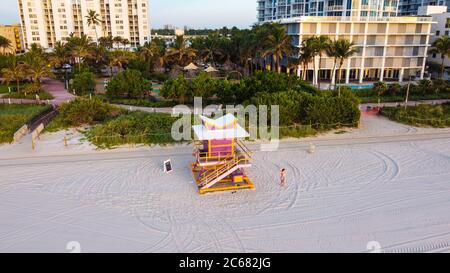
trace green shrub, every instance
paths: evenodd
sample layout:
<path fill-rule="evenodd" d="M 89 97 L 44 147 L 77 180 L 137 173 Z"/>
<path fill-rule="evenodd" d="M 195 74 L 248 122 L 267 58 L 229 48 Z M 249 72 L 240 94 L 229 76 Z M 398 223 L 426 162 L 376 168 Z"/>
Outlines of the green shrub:
<path fill-rule="evenodd" d="M 95 93 L 96 87 L 96 81 L 94 73 L 88 71 L 84 71 L 80 73 L 75 75 L 72 83 L 71 88 L 72 92 L 75 92 L 75 94 L 80 96 L 88 94 Z"/>
<path fill-rule="evenodd" d="M 140 71 L 129 69 L 121 72 L 112 78 L 107 87 L 107 95 L 113 98 L 143 99 L 147 97 L 152 89 L 150 81 L 145 80 Z"/>
<path fill-rule="evenodd" d="M 138 111 L 126 114 L 102 124 L 98 125 L 86 132 L 87 138 L 94 144 L 100 147 L 111 147 L 128 144 L 164 144 L 173 143 L 174 141 L 171 135 L 172 124 L 179 118 L 173 118 L 170 114 L 158 113 L 147 113 Z"/>
<path fill-rule="evenodd" d="M 121 114 L 121 110 L 113 106 L 108 103 L 104 103 L 101 99 L 94 97 L 91 99 L 81 98 L 77 98 L 73 101 L 64 104 L 60 107 L 58 116 L 51 122 L 47 129 L 49 131 L 54 131 L 62 129 L 84 125 L 91 125 L 106 121 L 107 120 L 116 117 Z"/>
<path fill-rule="evenodd" d="M 450 104 L 436 105 L 423 104 L 413 107 L 409 107 L 406 109 L 403 107 L 386 107 L 381 109 L 380 113 L 385 116 L 394 121 L 406 124 L 420 127 L 427 126 L 438 128 L 450 127 Z"/>
<path fill-rule="evenodd" d="M 278 105 L 280 113 L 280 125 L 287 127 L 297 124 L 306 125 L 312 125 L 313 128 L 320 129 L 325 129 L 336 128 L 342 126 L 356 126 L 360 120 L 359 101 L 352 93 L 351 91 L 343 89 L 339 98 L 338 92 L 323 91 L 315 95 L 301 91 L 290 91 L 274 93 L 259 93 L 249 101 L 256 106 L 265 105 Z"/>

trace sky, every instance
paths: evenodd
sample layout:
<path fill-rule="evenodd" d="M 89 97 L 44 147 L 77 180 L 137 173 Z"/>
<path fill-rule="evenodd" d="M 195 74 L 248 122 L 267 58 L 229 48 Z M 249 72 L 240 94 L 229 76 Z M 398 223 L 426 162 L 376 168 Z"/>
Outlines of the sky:
<path fill-rule="evenodd" d="M 152 28 L 160 28 L 165 25 L 168 24 L 180 27 L 188 26 L 194 28 L 219 28 L 225 26 L 231 27 L 236 26 L 242 28 L 250 27 L 256 20 L 256 0 L 150 0 L 150 10 L 151 24 Z M 0 9 L 0 24 L 4 24 L 19 23 L 18 7 L 17 0 L 1 0 L 2 6 Z"/>

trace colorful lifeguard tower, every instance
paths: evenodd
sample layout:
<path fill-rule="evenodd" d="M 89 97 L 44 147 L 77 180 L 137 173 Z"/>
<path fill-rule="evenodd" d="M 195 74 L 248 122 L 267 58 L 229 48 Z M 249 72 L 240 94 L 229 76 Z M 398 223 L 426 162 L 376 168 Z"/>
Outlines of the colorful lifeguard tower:
<path fill-rule="evenodd" d="M 200 115 L 203 124 L 192 126 L 196 137 L 194 155 L 196 158 L 196 162 L 192 164 L 192 169 L 195 180 L 199 189 L 200 194 L 221 191 L 245 189 L 253 189 L 254 185 L 245 173 L 245 169 L 251 167 L 251 152 L 241 140 L 250 135 L 237 123 L 237 119 L 232 114 L 228 114 L 215 120 Z"/>

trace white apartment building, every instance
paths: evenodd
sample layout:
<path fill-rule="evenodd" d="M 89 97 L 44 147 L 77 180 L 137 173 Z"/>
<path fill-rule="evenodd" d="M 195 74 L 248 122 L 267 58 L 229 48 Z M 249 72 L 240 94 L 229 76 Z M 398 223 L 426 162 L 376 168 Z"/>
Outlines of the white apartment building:
<path fill-rule="evenodd" d="M 435 35 L 431 38 L 431 44 L 437 39 L 443 36 L 450 36 L 450 12 L 447 12 L 447 6 L 424 6 L 419 8 L 418 15 L 431 16 L 436 23 L 432 26 L 431 32 Z M 431 54 L 428 56 L 428 60 L 435 63 L 440 64 L 442 63 L 442 58 L 440 54 Z M 444 65 L 447 67 L 450 67 L 450 60 L 447 56 L 444 61 Z M 445 78 L 450 80 L 450 75 L 446 72 Z"/>
<path fill-rule="evenodd" d="M 377 0 L 258 0 L 257 9 L 258 13 L 257 17 L 259 22 L 292 18 L 303 16 L 335 16 L 358 17 L 388 17 L 397 15 L 399 0 L 385 0 L 381 1 Z"/>
<path fill-rule="evenodd" d="M 343 0 L 351 3 L 351 8 L 341 15 L 335 16 L 328 16 L 324 14 L 320 16 L 294 16 L 278 19 L 261 20 L 261 14 L 257 14 L 260 22 L 277 22 L 286 26 L 287 33 L 292 36 L 294 45 L 300 47 L 303 41 L 313 36 L 324 35 L 333 40 L 344 39 L 353 42 L 358 50 L 357 54 L 345 61 L 342 74 L 342 79 L 347 84 L 352 82 L 361 84 L 365 82 L 388 81 L 402 81 L 412 79 L 423 79 L 425 72 L 427 55 L 430 45 L 430 35 L 433 22 L 431 17 L 398 17 L 393 15 L 397 14 L 398 1 L 367 0 L 374 5 L 374 13 L 365 13 L 365 7 L 361 9 L 364 0 Z M 320 79 L 331 81 L 331 84 L 335 84 L 332 74 L 334 63 L 333 58 L 323 56 L 320 68 L 318 56 L 308 67 L 308 79 L 313 79 L 313 84 L 316 84 L 320 73 Z M 299 66 L 297 71 L 300 76 L 303 67 Z M 286 1 L 290 4 L 301 1 Z M 272 0 L 279 4 L 282 0 Z"/>
<path fill-rule="evenodd" d="M 344 62 L 342 79 L 345 83 L 356 82 L 361 84 L 365 81 L 401 81 L 413 78 L 423 78 L 426 66 L 426 60 L 429 47 L 432 18 L 426 17 L 387 17 L 374 20 L 367 18 L 354 19 L 343 17 L 303 17 L 295 19 L 280 21 L 287 26 L 288 34 L 293 36 L 295 45 L 300 46 L 303 40 L 316 35 L 325 35 L 334 40 L 341 39 L 346 39 L 354 43 L 359 52 Z M 318 74 L 323 79 L 331 79 L 334 62 L 333 58 L 323 56 L 319 71 L 319 58 L 315 58 L 315 65 L 311 64 L 308 68 L 308 72 L 314 84 L 317 84 Z M 301 72 L 301 67 L 297 70 Z"/>
<path fill-rule="evenodd" d="M 134 47 L 141 45 L 150 40 L 149 11 L 149 7 L 148 0 L 18 0 L 20 14 L 25 46 L 27 48 L 34 43 L 41 45 L 44 48 L 52 48 L 57 41 L 66 41 L 71 33 L 78 35 L 84 33 L 94 41 L 99 37 L 106 36 L 119 36 L 130 41 L 130 45 Z M 86 18 L 89 10 L 95 10 L 100 16 L 101 24 L 95 27 L 89 26 Z"/>

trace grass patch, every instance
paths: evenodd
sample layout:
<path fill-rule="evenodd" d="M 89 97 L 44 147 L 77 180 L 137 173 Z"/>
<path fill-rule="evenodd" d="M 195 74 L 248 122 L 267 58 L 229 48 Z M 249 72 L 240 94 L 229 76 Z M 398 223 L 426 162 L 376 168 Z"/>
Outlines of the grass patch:
<path fill-rule="evenodd" d="M 52 106 L 30 105 L 25 105 L 23 104 L 19 105 L 11 104 L 13 105 L 0 104 L 0 143 L 9 143 L 13 141 L 13 137 L 15 132 L 21 127 L 25 124 L 41 114 L 42 113 L 49 110 Z"/>
<path fill-rule="evenodd" d="M 391 120 L 405 124 L 414 126 L 419 127 L 426 127 L 441 128 L 450 127 L 450 104 L 434 105 L 423 104 L 418 106 L 412 107 L 408 107 L 405 111 L 405 107 L 386 107 L 381 109 L 380 113 L 385 116 Z"/>
<path fill-rule="evenodd" d="M 7 85 L 1 84 L 0 85 L 0 94 L 8 93 L 9 91 L 9 89 Z M 13 89 L 12 86 L 11 89 Z"/>
<path fill-rule="evenodd" d="M 8 93 L 1 98 L 3 98 L 8 99 L 6 98 L 17 99 L 24 99 L 35 100 L 37 95 L 39 96 L 40 100 L 52 100 L 54 99 L 53 95 L 47 92 L 43 91 L 42 92 L 36 93 L 28 93 L 26 94 L 22 92 L 20 93 L 14 92 Z"/>
<path fill-rule="evenodd" d="M 173 123 L 179 118 L 173 118 L 170 114 L 160 113 L 147 113 L 138 111 L 136 112 L 130 112 L 108 121 L 103 124 L 100 124 L 85 132 L 87 139 L 96 146 L 102 148 L 111 148 L 123 145 L 132 144 L 166 144 L 175 143 L 171 135 L 171 130 Z"/>

